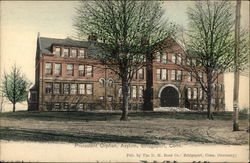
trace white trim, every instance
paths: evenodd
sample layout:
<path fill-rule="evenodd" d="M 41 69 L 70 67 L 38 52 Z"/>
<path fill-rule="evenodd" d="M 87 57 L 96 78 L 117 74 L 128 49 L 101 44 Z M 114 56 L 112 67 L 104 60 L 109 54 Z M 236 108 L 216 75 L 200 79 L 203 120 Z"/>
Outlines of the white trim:
<path fill-rule="evenodd" d="M 114 80 L 111 78 L 109 78 L 108 81 L 111 80 L 113 81 L 114 84 Z"/>
<path fill-rule="evenodd" d="M 167 84 L 163 86 L 162 86 L 159 91 L 158 96 L 158 98 L 161 98 L 161 94 L 164 88 L 168 87 L 172 87 L 176 89 L 178 93 L 180 99 L 181 97 L 181 95 L 179 90 L 175 85 L 171 84 Z"/>
<path fill-rule="evenodd" d="M 107 81 L 103 78 L 101 78 L 97 81 L 101 82 L 101 80 L 104 80 L 104 83 Z"/>

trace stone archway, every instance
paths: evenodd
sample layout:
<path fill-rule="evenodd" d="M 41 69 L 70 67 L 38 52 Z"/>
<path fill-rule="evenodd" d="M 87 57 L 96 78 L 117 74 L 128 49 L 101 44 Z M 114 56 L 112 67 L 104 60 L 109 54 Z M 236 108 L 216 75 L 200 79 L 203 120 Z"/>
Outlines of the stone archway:
<path fill-rule="evenodd" d="M 163 107 L 179 107 L 179 93 L 178 88 L 173 85 L 166 85 L 162 87 L 159 93 L 160 102 L 160 106 Z"/>

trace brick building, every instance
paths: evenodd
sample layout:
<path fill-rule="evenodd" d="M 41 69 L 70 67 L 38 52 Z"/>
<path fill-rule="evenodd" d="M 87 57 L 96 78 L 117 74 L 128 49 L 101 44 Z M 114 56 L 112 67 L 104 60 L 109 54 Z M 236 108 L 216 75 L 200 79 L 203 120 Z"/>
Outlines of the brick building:
<path fill-rule="evenodd" d="M 88 41 L 78 41 L 70 39 L 61 39 L 47 38 L 38 36 L 37 41 L 35 80 L 35 84 L 30 90 L 29 106 L 28 110 L 33 110 L 48 111 L 53 110 L 72 111 L 90 109 L 119 109 L 121 102 L 121 83 L 118 77 L 114 75 L 111 71 L 94 59 L 93 49 L 95 49 L 93 42 L 96 41 L 96 38 L 89 38 Z M 172 42 L 171 47 L 167 46 L 162 48 L 161 52 L 157 52 L 155 59 L 153 60 L 151 77 L 153 84 L 153 103 L 154 107 L 165 106 L 169 107 L 174 106 L 184 107 L 195 110 L 206 110 L 205 94 L 202 90 L 198 82 L 189 73 L 182 70 L 177 64 L 195 64 L 195 60 L 189 63 L 184 60 L 186 54 L 182 47 L 173 39 L 166 40 Z M 130 89 L 129 108 L 133 110 L 138 109 L 142 109 L 143 99 L 143 93 L 146 87 L 146 67 L 138 71 L 133 80 Z M 224 94 L 223 75 L 219 75 L 217 82 L 214 86 L 214 95 L 212 102 L 214 110 L 224 110 Z"/>

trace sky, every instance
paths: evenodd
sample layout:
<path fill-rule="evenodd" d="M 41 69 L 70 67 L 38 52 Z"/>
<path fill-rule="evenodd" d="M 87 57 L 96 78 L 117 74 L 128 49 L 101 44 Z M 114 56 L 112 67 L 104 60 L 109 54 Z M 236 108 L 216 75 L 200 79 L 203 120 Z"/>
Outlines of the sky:
<path fill-rule="evenodd" d="M 78 3 L 77 1 L 0 1 L 0 14 L 1 18 L 0 27 L 1 25 L 0 38 L 0 71 L 2 76 L 4 72 L 8 72 L 13 64 L 15 64 L 20 67 L 30 82 L 34 83 L 35 75 L 35 65 L 36 41 L 38 32 L 40 32 L 40 36 L 45 37 L 63 38 L 76 36 L 73 25 L 73 19 L 75 15 L 75 7 L 77 7 Z M 186 9 L 195 3 L 192 1 L 167 1 L 163 3 L 166 10 L 166 16 L 172 21 L 181 26 L 187 26 L 188 20 L 186 14 Z M 242 16 L 241 21 L 242 27 L 249 27 L 249 2 L 247 1 L 242 2 L 241 14 Z M 244 86 L 243 91 L 239 90 L 243 98 L 242 106 L 249 105 L 249 97 L 248 77 L 242 77 L 242 81 L 241 85 Z M 228 87 L 227 101 L 231 101 L 232 95 L 231 97 L 232 80 L 230 77 L 226 78 L 225 76 Z M 228 108 L 231 108 L 232 103 L 228 102 Z M 26 105 L 25 103 L 19 106 L 24 108 Z M 244 89 L 246 84 L 248 89 Z"/>

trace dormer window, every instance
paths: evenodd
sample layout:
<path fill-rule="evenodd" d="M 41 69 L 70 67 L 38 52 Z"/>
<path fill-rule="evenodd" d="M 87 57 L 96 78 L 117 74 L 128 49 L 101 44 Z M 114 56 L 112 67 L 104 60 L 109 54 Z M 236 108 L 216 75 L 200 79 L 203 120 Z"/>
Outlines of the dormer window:
<path fill-rule="evenodd" d="M 162 63 L 167 63 L 167 54 L 164 52 L 162 55 Z"/>
<path fill-rule="evenodd" d="M 85 53 L 84 49 L 80 49 L 79 51 L 79 55 L 78 58 L 85 58 Z"/>
<path fill-rule="evenodd" d="M 60 57 L 61 56 L 61 52 L 60 47 L 57 47 L 55 48 L 53 54 L 54 52 L 55 56 Z"/>
<path fill-rule="evenodd" d="M 157 52 L 156 56 L 156 60 L 157 62 L 161 62 L 161 56 L 160 52 Z"/>
<path fill-rule="evenodd" d="M 172 63 L 176 63 L 176 54 L 173 53 L 172 56 Z"/>
<path fill-rule="evenodd" d="M 76 49 L 72 49 L 71 52 L 71 57 L 76 58 L 77 56 L 77 50 Z"/>
<path fill-rule="evenodd" d="M 182 56 L 183 55 L 179 54 L 178 54 L 177 58 L 178 56 L 177 60 L 177 64 L 181 65 L 182 63 Z"/>
<path fill-rule="evenodd" d="M 65 48 L 64 50 L 63 57 L 68 57 L 69 55 L 69 49 Z"/>
<path fill-rule="evenodd" d="M 139 75 L 139 79 L 144 79 L 144 69 L 140 68 L 142 69 L 139 69 L 138 73 Z"/>

